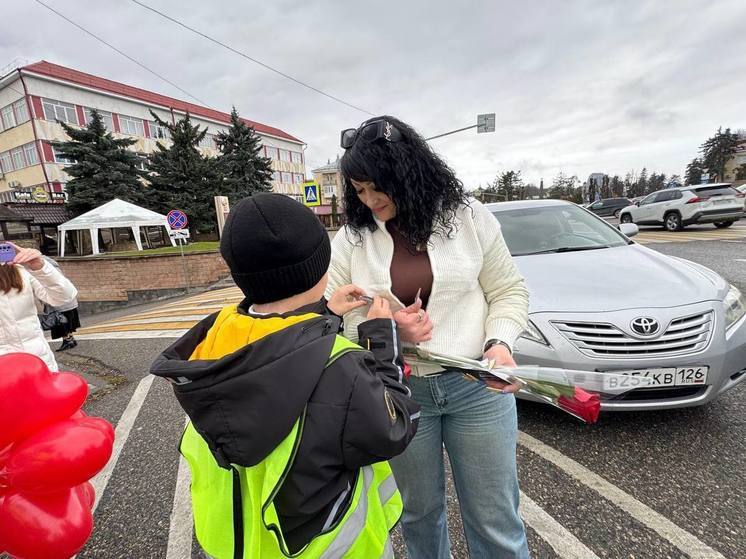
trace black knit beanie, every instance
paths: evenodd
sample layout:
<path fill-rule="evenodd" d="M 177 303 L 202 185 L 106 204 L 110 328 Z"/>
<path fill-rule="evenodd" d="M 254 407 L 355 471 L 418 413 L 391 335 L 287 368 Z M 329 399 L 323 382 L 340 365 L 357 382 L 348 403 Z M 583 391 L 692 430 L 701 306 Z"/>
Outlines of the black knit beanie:
<path fill-rule="evenodd" d="M 314 287 L 328 270 L 331 254 L 330 241 L 327 232 L 315 214 L 300 203 L 283 194 L 260 193 L 240 201 L 231 211 L 225 224 L 221 240 L 221 253 L 227 264 L 235 282 L 250 302 L 260 304 L 281 300 L 306 291 Z"/>

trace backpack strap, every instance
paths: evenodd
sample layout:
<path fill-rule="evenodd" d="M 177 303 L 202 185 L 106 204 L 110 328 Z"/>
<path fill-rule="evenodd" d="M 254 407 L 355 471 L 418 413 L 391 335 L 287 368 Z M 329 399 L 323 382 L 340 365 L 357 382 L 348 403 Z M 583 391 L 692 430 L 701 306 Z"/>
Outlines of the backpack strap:
<path fill-rule="evenodd" d="M 327 361 L 326 366 L 328 367 L 338 359 L 348 353 L 355 351 L 365 351 L 362 347 L 342 336 L 337 334 L 333 345 L 331 351 L 329 359 Z"/>

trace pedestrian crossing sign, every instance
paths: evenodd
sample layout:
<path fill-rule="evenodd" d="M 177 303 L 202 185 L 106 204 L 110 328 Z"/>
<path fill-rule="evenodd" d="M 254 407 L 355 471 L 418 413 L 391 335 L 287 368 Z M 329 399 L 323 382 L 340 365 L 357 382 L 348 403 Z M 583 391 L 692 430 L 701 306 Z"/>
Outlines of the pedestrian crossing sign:
<path fill-rule="evenodd" d="M 314 206 L 321 206 L 321 199 L 319 194 L 319 190 L 318 183 L 314 180 L 310 181 L 303 182 L 304 196 L 304 204 L 309 207 Z"/>

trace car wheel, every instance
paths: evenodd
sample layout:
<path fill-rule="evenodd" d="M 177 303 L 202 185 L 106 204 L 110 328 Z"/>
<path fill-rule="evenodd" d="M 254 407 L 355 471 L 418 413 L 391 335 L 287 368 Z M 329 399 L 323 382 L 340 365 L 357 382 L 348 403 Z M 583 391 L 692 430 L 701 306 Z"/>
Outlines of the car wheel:
<path fill-rule="evenodd" d="M 620 220 L 621 223 L 632 223 L 632 218 L 630 214 L 628 213 L 624 213 L 626 214 L 621 215 Z"/>
<path fill-rule="evenodd" d="M 668 231 L 672 232 L 679 231 L 683 228 L 680 214 L 675 212 L 671 212 L 665 216 L 664 221 L 664 228 Z"/>
<path fill-rule="evenodd" d="M 715 226 L 720 229 L 728 228 L 728 227 L 732 226 L 734 222 L 733 221 L 729 221 L 727 222 L 723 222 L 715 223 Z"/>
<path fill-rule="evenodd" d="M 614 211 L 613 216 L 618 219 L 620 215 L 621 209 L 616 209 L 618 210 Z"/>

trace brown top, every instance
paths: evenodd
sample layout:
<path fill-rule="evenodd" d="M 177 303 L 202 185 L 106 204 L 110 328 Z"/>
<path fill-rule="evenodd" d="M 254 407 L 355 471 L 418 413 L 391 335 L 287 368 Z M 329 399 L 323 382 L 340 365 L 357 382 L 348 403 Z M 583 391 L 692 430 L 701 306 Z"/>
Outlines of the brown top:
<path fill-rule="evenodd" d="M 426 249 L 420 250 L 412 246 L 406 238 L 398 231 L 394 225 L 388 222 L 386 226 L 394 241 L 394 251 L 390 271 L 392 283 L 392 292 L 406 306 L 414 303 L 417 291 L 421 289 L 420 298 L 426 308 L 432 288 L 433 278 L 429 257 Z"/>

